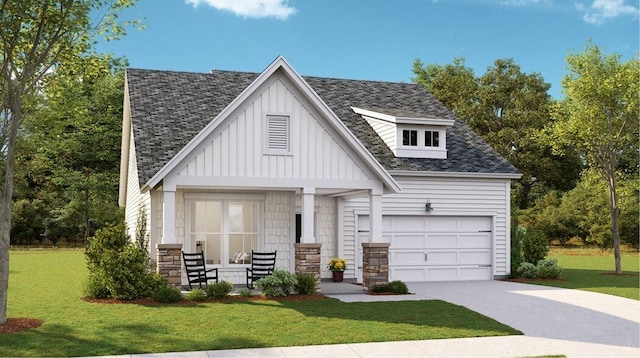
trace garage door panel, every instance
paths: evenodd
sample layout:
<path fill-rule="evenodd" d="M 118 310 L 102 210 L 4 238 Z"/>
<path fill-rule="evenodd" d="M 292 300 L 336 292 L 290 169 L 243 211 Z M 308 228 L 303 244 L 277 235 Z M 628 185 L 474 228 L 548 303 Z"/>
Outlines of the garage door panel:
<path fill-rule="evenodd" d="M 435 281 L 449 281 L 458 280 L 458 272 L 457 268 L 453 267 L 442 267 L 438 268 L 429 268 L 427 271 L 427 279 Z"/>
<path fill-rule="evenodd" d="M 424 247 L 427 242 L 425 234 L 397 234 L 393 235 L 390 235 L 390 245 L 399 248 L 407 248 Z"/>
<path fill-rule="evenodd" d="M 472 234 L 460 234 L 458 243 L 458 247 L 463 248 L 486 248 L 491 247 L 491 238 L 489 233 L 474 233 Z"/>
<path fill-rule="evenodd" d="M 395 217 L 391 216 L 386 216 L 388 217 L 383 217 L 383 230 L 386 229 L 393 232 L 414 231 L 424 231 L 427 227 L 427 217 L 409 217 L 399 216 Z"/>
<path fill-rule="evenodd" d="M 405 282 L 416 282 L 425 281 L 427 277 L 426 276 L 426 272 L 425 268 L 419 267 L 413 268 L 395 268 L 390 270 L 390 281 L 397 280 L 401 280 Z"/>
<path fill-rule="evenodd" d="M 491 267 L 461 267 L 459 271 L 459 280 L 483 280 L 487 278 L 485 277 L 490 277 L 491 273 Z"/>
<path fill-rule="evenodd" d="M 491 265 L 491 255 L 490 250 L 480 250 L 476 251 L 459 251 L 459 262 L 457 263 L 464 264 L 470 264 L 487 265 Z"/>
<path fill-rule="evenodd" d="M 436 218 L 431 217 L 430 216 L 427 229 L 430 231 L 436 231 L 453 232 L 457 231 L 458 227 L 458 222 L 457 218 L 453 217 L 440 217 Z"/>
<path fill-rule="evenodd" d="M 424 265 L 425 261 L 425 255 L 421 252 L 412 251 L 408 252 L 404 251 L 396 251 L 394 252 L 390 252 L 390 262 L 396 262 L 402 265 Z"/>
<path fill-rule="evenodd" d="M 427 256 L 426 264 L 429 265 L 454 264 L 457 263 L 457 259 L 458 255 L 457 251 L 451 250 L 453 251 L 428 251 Z"/>
<path fill-rule="evenodd" d="M 456 247 L 458 242 L 458 235 L 453 234 L 429 234 L 424 247 L 429 248 L 447 248 Z"/>

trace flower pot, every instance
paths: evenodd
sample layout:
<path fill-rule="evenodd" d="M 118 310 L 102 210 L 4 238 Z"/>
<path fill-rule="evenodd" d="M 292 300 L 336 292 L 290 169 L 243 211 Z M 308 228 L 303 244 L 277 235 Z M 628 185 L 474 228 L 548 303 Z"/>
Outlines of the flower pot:
<path fill-rule="evenodd" d="M 341 282 L 343 281 L 344 271 L 332 271 L 333 275 L 333 282 Z"/>

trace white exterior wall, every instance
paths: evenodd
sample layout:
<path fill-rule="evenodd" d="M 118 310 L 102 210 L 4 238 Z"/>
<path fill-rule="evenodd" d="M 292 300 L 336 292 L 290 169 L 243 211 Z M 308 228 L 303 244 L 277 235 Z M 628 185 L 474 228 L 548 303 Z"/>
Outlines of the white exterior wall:
<path fill-rule="evenodd" d="M 396 125 L 388 122 L 383 121 L 368 117 L 364 117 L 370 125 L 377 133 L 390 149 L 390 150 L 395 151 L 397 147 L 397 133 L 398 131 Z"/>
<path fill-rule="evenodd" d="M 493 275 L 507 275 L 510 271 L 510 233 L 509 229 L 510 191 L 510 179 L 485 179 L 463 178 L 429 177 L 395 177 L 403 189 L 401 193 L 383 196 L 383 215 L 415 215 L 446 216 L 489 216 L 493 218 L 493 252 L 494 260 Z M 344 223 L 344 254 L 349 262 L 355 263 L 357 227 L 356 218 L 358 214 L 366 214 L 368 210 L 368 198 L 345 200 L 343 217 Z M 431 203 L 434 210 L 428 214 L 425 210 L 425 204 L 428 199 Z M 355 277 L 355 272 L 346 271 L 346 277 Z"/>
<path fill-rule="evenodd" d="M 178 169 L 178 176 L 234 177 L 298 179 L 302 178 L 342 180 L 368 180 L 374 176 L 362 167 L 358 160 L 353 159 L 357 156 L 350 151 L 340 137 L 302 97 L 284 76 L 276 74 L 253 96 L 213 132 Z M 264 145 L 263 127 L 266 116 L 271 114 L 290 116 L 290 151 L 286 154 L 267 154 Z"/>
<path fill-rule="evenodd" d="M 150 193 L 146 193 L 142 194 L 140 190 L 135 148 L 135 143 L 131 134 L 130 139 L 128 167 L 127 187 L 125 203 L 125 222 L 127 226 L 127 232 L 132 239 L 135 239 L 135 233 L 139 212 L 142 205 L 144 207 L 147 218 L 147 222 L 148 228 L 151 221 L 150 216 Z"/>

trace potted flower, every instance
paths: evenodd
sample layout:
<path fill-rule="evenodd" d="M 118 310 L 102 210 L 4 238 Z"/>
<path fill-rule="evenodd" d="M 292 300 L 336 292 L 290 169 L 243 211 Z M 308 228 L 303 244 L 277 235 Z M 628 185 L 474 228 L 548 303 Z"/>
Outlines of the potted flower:
<path fill-rule="evenodd" d="M 333 274 L 333 282 L 342 282 L 343 280 L 343 276 L 344 272 L 346 269 L 346 259 L 340 258 L 335 258 L 331 259 L 328 265 L 329 270 L 331 270 Z"/>

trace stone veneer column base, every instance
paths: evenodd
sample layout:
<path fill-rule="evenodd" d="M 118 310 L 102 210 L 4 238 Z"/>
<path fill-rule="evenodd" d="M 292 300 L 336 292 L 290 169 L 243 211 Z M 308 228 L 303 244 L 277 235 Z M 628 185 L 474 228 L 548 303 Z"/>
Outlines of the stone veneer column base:
<path fill-rule="evenodd" d="M 320 282 L 321 276 L 320 274 L 321 270 L 321 244 L 317 243 L 294 243 L 295 253 L 295 274 L 310 274 L 314 276 L 316 280 L 316 288 L 319 293 L 321 290 Z"/>
<path fill-rule="evenodd" d="M 389 243 L 362 243 L 363 251 L 363 286 L 368 290 L 373 289 L 376 285 L 387 284 L 389 277 Z"/>
<path fill-rule="evenodd" d="M 181 256 L 182 244 L 156 244 L 157 252 L 157 260 L 156 271 L 158 274 L 167 278 L 170 285 L 181 289 Z"/>

